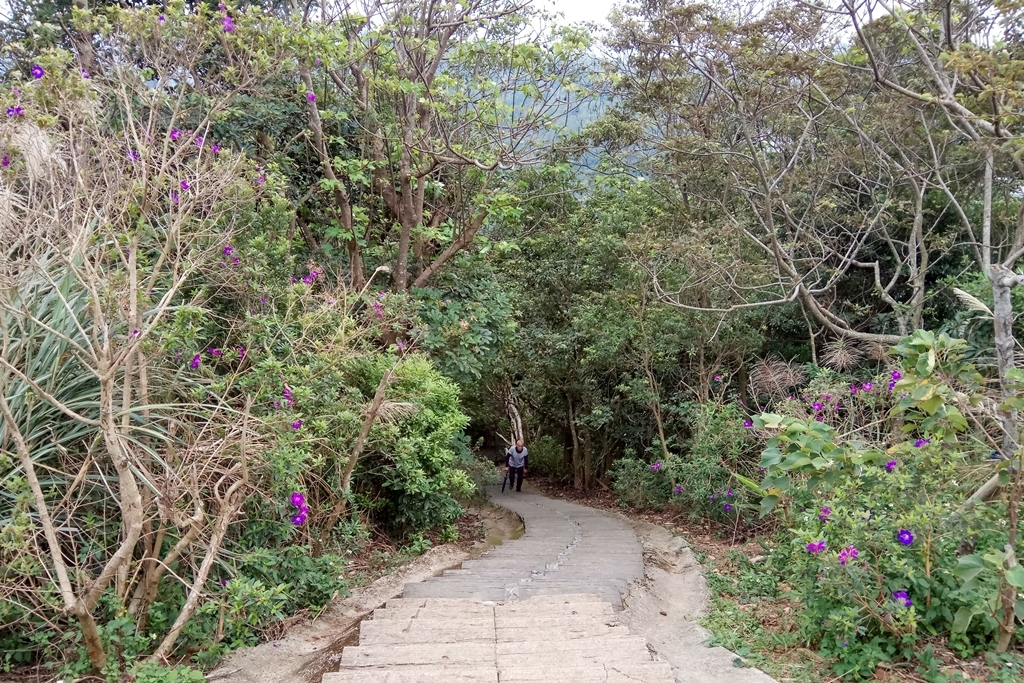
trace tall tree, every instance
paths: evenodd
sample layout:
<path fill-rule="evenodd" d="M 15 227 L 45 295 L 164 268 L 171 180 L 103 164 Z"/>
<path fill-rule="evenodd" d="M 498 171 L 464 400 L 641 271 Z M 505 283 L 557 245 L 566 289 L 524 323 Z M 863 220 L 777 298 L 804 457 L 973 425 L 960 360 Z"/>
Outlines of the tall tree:
<path fill-rule="evenodd" d="M 350 284 L 358 288 L 365 280 L 366 250 L 390 270 L 396 290 L 423 286 L 460 252 L 470 247 L 489 213 L 511 199 L 494 184 L 498 171 L 539 161 L 557 133 L 558 120 L 571 114 L 582 100 L 587 35 L 575 29 L 548 31 L 536 28 L 530 4 L 513 0 L 471 0 L 467 2 L 428 2 L 424 0 L 368 0 L 324 5 L 319 20 L 304 23 L 308 36 L 300 52 L 299 65 L 311 144 L 323 171 L 318 187 L 329 199 L 331 229 L 324 232 L 346 244 Z"/>

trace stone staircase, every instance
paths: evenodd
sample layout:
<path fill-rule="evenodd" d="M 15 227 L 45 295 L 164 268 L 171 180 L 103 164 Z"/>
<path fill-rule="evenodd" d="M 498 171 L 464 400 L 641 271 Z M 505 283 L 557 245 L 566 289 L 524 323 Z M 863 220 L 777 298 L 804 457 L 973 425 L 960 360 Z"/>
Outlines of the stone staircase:
<path fill-rule="evenodd" d="M 611 604 L 595 594 L 539 596 L 503 604 L 466 599 L 421 598 L 392 600 L 361 624 L 359 645 L 343 649 L 340 672 L 324 674 L 322 683 L 524 683 L 546 681 L 562 683 L 673 683 L 671 665 L 654 659 L 642 638 L 632 635 L 617 620 Z"/>
<path fill-rule="evenodd" d="M 503 494 L 496 488 L 490 492 L 493 501 L 516 512 L 524 521 L 526 531 L 520 539 L 506 543 L 438 577 L 405 585 L 402 599 L 391 600 L 360 625 L 359 644 L 343 649 L 339 672 L 324 674 L 322 683 L 523 683 L 547 681 L 562 683 L 673 683 L 672 666 L 653 657 L 643 638 L 633 635 L 616 617 L 630 584 L 644 577 L 642 546 L 632 529 L 622 521 L 582 506 L 528 492 Z"/>

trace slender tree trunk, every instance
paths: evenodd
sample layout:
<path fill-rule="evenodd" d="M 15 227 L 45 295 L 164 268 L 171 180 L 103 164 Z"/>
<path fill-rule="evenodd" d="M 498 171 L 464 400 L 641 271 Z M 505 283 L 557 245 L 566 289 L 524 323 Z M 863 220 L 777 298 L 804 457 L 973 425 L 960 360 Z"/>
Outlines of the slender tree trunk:
<path fill-rule="evenodd" d="M 187 598 L 178 616 L 165 637 L 150 658 L 157 660 L 167 658 L 182 630 L 197 608 L 210 572 L 219 554 L 220 548 L 232 520 L 246 498 L 239 494 L 244 483 L 240 479 L 232 485 L 224 496 L 205 556 L 194 578 Z"/>
<path fill-rule="evenodd" d="M 593 452 L 593 434 L 589 434 L 583 441 L 584 460 L 583 461 L 583 473 L 584 489 L 589 490 L 592 486 Z"/>
<path fill-rule="evenodd" d="M 908 262 L 910 266 L 910 281 L 912 288 L 912 294 L 910 302 L 911 314 L 911 324 L 913 329 L 922 329 L 926 286 L 926 276 L 928 268 L 928 252 L 923 232 L 923 223 L 924 219 L 923 208 L 924 189 L 923 182 L 921 188 L 914 182 L 915 208 L 909 257 Z M 897 318 L 903 319 L 897 310 Z"/>
<path fill-rule="evenodd" d="M 313 550 L 313 554 L 316 558 L 322 553 L 322 549 L 335 525 L 347 509 L 347 502 L 351 486 L 351 476 L 360 457 L 372 427 L 376 420 L 386 395 L 388 385 L 394 376 L 394 365 L 383 374 L 367 412 L 345 469 L 340 477 L 339 486 L 341 494 L 330 514 L 326 523 L 322 529 Z"/>
<path fill-rule="evenodd" d="M 572 464 L 574 487 L 576 490 L 580 490 L 584 487 L 581 475 L 580 439 L 576 427 L 574 410 L 571 398 L 567 397 L 568 405 L 568 422 L 572 440 Z"/>
<path fill-rule="evenodd" d="M 990 279 L 993 289 L 994 302 L 993 315 L 996 357 L 1002 397 L 1004 401 L 1014 397 L 1015 393 L 1011 383 L 1007 378 L 1007 373 L 1015 367 L 1014 355 L 1015 341 L 1012 330 L 1013 310 L 1011 291 L 1018 277 L 1000 265 L 994 264 L 990 270 Z M 1001 408 L 997 408 L 997 417 L 1003 432 L 1002 451 L 1009 458 L 1016 451 L 1019 435 L 1017 424 L 1017 410 L 1013 408 Z"/>

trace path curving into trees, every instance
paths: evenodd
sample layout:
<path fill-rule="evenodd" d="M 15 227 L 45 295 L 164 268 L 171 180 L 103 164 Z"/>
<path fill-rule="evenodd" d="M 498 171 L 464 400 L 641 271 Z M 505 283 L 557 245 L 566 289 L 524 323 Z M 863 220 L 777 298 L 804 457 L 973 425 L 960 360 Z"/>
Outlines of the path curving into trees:
<path fill-rule="evenodd" d="M 539 596 L 585 593 L 597 595 L 620 611 L 629 585 L 643 577 L 644 569 L 641 545 L 634 531 L 625 522 L 584 506 L 530 492 L 501 492 L 500 487 L 493 487 L 490 491 L 492 501 L 513 511 L 524 520 L 525 534 L 516 541 L 493 548 L 478 559 L 464 562 L 461 569 L 446 571 L 443 576 L 405 586 L 403 598 L 466 598 L 507 602 Z"/>

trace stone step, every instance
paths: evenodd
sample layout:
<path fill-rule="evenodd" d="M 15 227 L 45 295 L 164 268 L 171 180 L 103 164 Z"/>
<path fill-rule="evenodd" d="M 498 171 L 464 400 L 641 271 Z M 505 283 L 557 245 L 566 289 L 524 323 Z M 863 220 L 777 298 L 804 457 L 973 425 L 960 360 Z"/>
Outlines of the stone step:
<path fill-rule="evenodd" d="M 560 683 L 674 683 L 671 666 L 666 662 L 650 662 L 630 665 L 621 664 L 568 667 L 559 667 L 557 672 L 546 666 L 539 667 L 523 666 L 499 669 L 499 682 L 504 683 L 527 683 L 535 681 L 556 681 Z"/>
<path fill-rule="evenodd" d="M 376 667 L 392 665 L 448 664 L 472 664 L 479 665 L 496 662 L 496 644 L 492 643 L 440 643 L 418 644 L 376 645 L 362 645 L 343 648 L 341 663 L 342 667 Z"/>
<path fill-rule="evenodd" d="M 589 638 L 616 633 L 628 634 L 628 629 L 619 625 L 610 625 L 600 622 L 590 624 L 581 624 L 567 628 L 537 628 L 533 627 L 509 628 L 496 628 L 496 638 L 498 643 L 506 642 L 553 641 L 561 641 L 582 638 Z"/>
<path fill-rule="evenodd" d="M 614 615 L 574 614 L 542 614 L 524 613 L 500 614 L 496 613 L 493 624 L 495 630 L 535 627 L 537 629 L 564 629 L 568 631 L 583 626 L 588 627 L 595 624 L 615 626 L 620 625 Z"/>
<path fill-rule="evenodd" d="M 645 639 L 638 636 L 622 634 L 615 634 L 588 638 L 584 638 L 546 642 L 540 641 L 506 642 L 496 643 L 496 655 L 500 661 L 508 657 L 544 657 L 553 653 L 559 656 L 570 655 L 577 652 L 596 653 L 622 652 L 632 653 L 640 660 L 648 660 L 650 656 Z"/>
<path fill-rule="evenodd" d="M 429 665 L 391 666 L 377 670 L 364 668 L 327 673 L 321 678 L 324 683 L 498 683 L 498 672 L 493 664 L 475 666 L 471 665 L 461 666 Z"/>
<path fill-rule="evenodd" d="M 493 620 L 487 621 L 472 620 L 400 619 L 386 619 L 361 622 L 360 628 L 359 645 L 381 644 L 452 643 L 494 643 L 496 636 L 495 624 Z"/>
<path fill-rule="evenodd" d="M 472 598 L 482 601 L 504 601 L 506 597 L 504 588 L 494 587 L 466 586 L 452 586 L 440 584 L 417 583 L 419 584 L 407 584 L 403 589 L 403 597 L 412 597 L 453 598 Z"/>
<path fill-rule="evenodd" d="M 556 603 L 542 604 L 538 603 L 530 604 L 530 600 L 510 603 L 498 606 L 495 610 L 495 618 L 506 615 L 519 614 L 543 617 L 561 615 L 577 615 L 614 616 L 610 605 L 606 602 L 602 601 L 574 603 Z"/>

